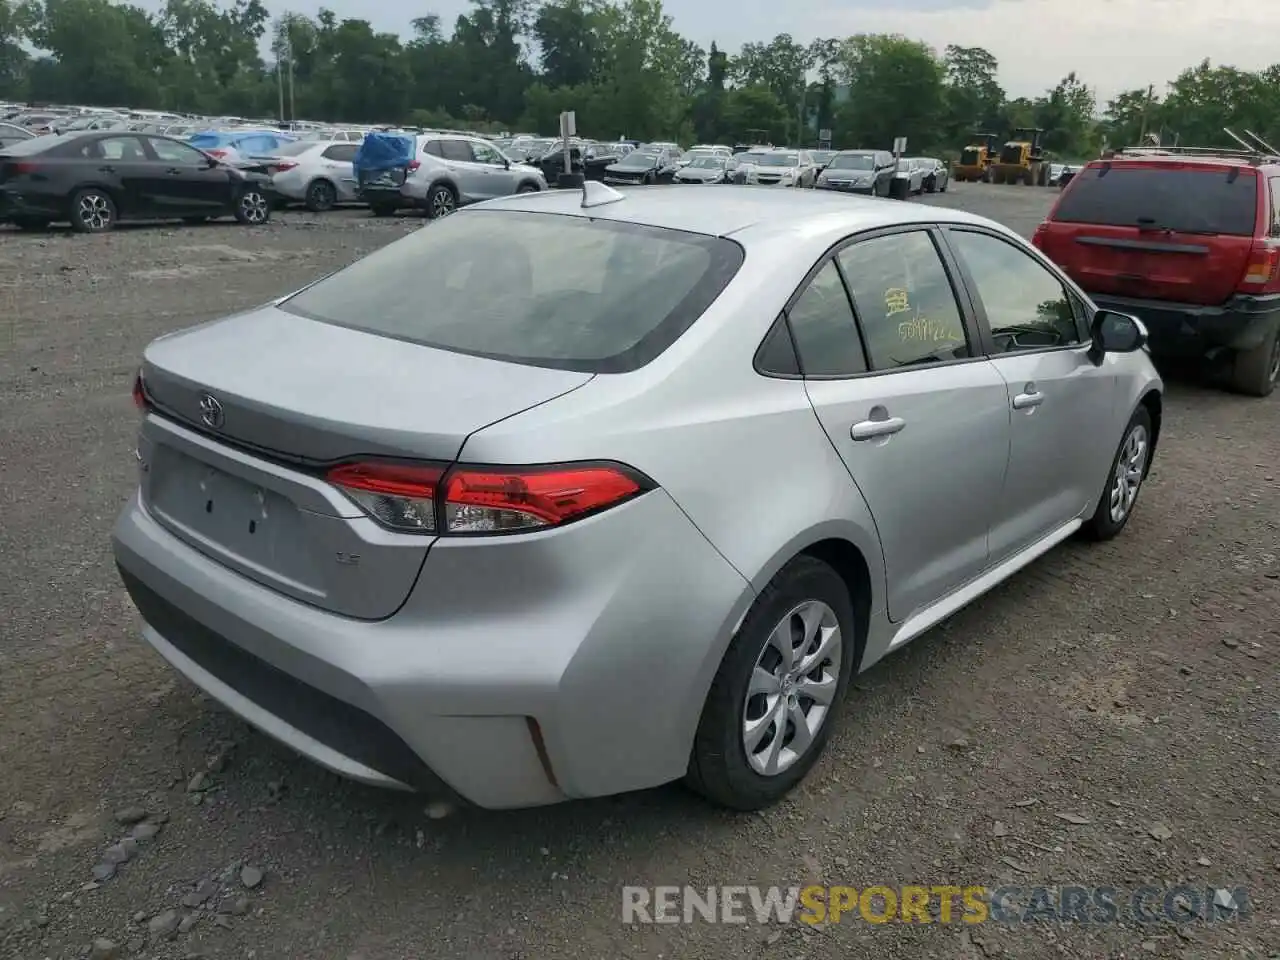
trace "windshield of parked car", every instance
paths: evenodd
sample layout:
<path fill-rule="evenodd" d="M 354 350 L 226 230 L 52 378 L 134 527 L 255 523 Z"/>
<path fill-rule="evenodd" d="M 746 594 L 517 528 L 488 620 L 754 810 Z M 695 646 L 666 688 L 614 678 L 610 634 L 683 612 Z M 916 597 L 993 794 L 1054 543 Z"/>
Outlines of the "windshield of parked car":
<path fill-rule="evenodd" d="M 1120 163 L 1091 167 L 1075 174 L 1068 190 L 1063 193 L 1052 219 L 1059 222 L 1138 227 L 1179 232 L 1252 236 L 1255 228 L 1257 197 L 1257 177 L 1253 170 L 1217 166 L 1181 167 Z"/>
<path fill-rule="evenodd" d="M 717 169 L 725 166 L 726 162 L 723 158 L 714 156 L 700 156 L 691 161 L 690 168 L 699 169 Z"/>
<path fill-rule="evenodd" d="M 515 211 L 478 209 L 457 213 L 384 248 L 289 298 L 279 308 L 305 317 L 451 351 L 533 365 L 594 372 L 621 372 L 639 367 L 661 353 L 703 313 L 737 272 L 743 258 L 741 247 L 727 239 L 609 220 Z"/>
<path fill-rule="evenodd" d="M 832 170 L 842 169 L 847 170 L 873 170 L 875 166 L 874 157 L 868 154 L 837 154 L 829 163 L 827 169 Z"/>
<path fill-rule="evenodd" d="M 659 150 L 638 149 L 619 161 L 616 165 L 620 168 L 649 169 L 655 165 L 660 155 Z"/>
<path fill-rule="evenodd" d="M 799 162 L 798 155 L 793 153 L 769 153 L 767 154 L 762 154 L 760 159 L 756 163 L 761 166 L 772 167 L 790 167 L 797 166 Z"/>

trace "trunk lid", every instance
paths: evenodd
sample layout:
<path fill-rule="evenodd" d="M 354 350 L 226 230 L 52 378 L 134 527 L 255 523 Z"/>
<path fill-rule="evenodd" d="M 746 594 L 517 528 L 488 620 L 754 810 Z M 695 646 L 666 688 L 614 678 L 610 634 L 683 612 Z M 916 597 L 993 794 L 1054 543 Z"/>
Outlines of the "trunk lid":
<path fill-rule="evenodd" d="M 434 538 L 386 531 L 323 479 L 323 466 L 349 458 L 379 456 L 453 462 L 470 433 L 586 384 L 593 375 L 477 358 L 314 321 L 267 307 L 159 338 L 145 350 L 142 377 L 155 412 L 145 422 L 138 451 L 143 464 L 142 497 L 149 511 L 170 531 L 207 556 L 281 593 L 344 615 L 368 620 L 391 616 L 408 595 Z"/>
<path fill-rule="evenodd" d="M 1039 247 L 1089 293 L 1199 305 L 1221 305 L 1237 291 L 1252 250 L 1258 218 L 1259 192 L 1254 169 L 1236 165 L 1128 160 L 1095 164 L 1076 174 L 1063 192 L 1040 237 Z"/>

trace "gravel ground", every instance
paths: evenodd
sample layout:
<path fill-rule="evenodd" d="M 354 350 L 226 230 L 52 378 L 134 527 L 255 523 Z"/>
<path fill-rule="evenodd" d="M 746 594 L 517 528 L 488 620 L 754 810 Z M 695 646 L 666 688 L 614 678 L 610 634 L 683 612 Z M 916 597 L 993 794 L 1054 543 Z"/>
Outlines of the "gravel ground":
<path fill-rule="evenodd" d="M 1122 538 L 1094 548 L 1069 543 L 860 678 L 825 759 L 795 796 L 766 815 L 733 816 L 709 809 L 677 787 L 536 811 L 430 818 L 421 801 L 344 783 L 268 741 L 194 692 L 137 638 L 138 623 L 109 559 L 108 529 L 134 481 L 131 379 L 143 344 L 160 333 L 271 299 L 419 226 L 345 211 L 321 217 L 286 213 L 269 227 L 127 228 L 105 237 L 0 233 L 0 923 L 0 957 L 42 959 L 93 956 L 383 960 L 418 958 L 837 958 L 1278 957 L 1280 924 L 1272 905 L 1280 882 L 1279 632 L 1280 402 L 1243 399 L 1176 382 L 1169 391 L 1162 448 L 1139 510 Z M 622 884 L 797 884 L 813 881 L 837 884 L 1058 884 L 1248 888 L 1254 916 L 1233 923 L 902 925 L 622 925 Z M 985 213 L 1029 233 L 1048 207 L 1051 191 L 959 184 L 931 201 Z"/>

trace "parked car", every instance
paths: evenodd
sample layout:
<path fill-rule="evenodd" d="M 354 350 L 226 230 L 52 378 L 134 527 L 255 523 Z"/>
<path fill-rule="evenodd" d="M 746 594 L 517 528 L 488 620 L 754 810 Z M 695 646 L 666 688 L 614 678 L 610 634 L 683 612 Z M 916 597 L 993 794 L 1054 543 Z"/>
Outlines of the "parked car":
<path fill-rule="evenodd" d="M 736 184 L 743 185 L 747 183 L 748 178 L 762 157 L 773 150 L 773 148 L 758 148 L 735 153 L 729 166 L 732 182 Z"/>
<path fill-rule="evenodd" d="M 609 167 L 620 160 L 620 153 L 610 145 L 587 144 L 583 146 L 570 146 L 570 160 L 572 172 L 584 175 L 586 179 L 603 180 Z M 555 184 L 564 169 L 564 155 L 562 149 L 549 151 L 538 164 L 546 184 Z"/>
<path fill-rule="evenodd" d="M 1271 395 L 1280 376 L 1280 159 L 1265 156 L 1168 151 L 1119 153 L 1114 159 L 1090 161 L 1062 190 L 1047 219 L 1036 230 L 1033 242 L 1072 276 L 1101 305 L 1140 316 L 1151 330 L 1151 350 L 1156 357 L 1200 360 L 1238 392 L 1255 396 Z"/>
<path fill-rule="evenodd" d="M 816 181 L 815 168 L 809 151 L 804 150 L 796 151 L 777 149 L 760 154 L 752 163 L 746 174 L 745 183 L 751 185 L 762 185 L 788 187 L 813 187 Z"/>
<path fill-rule="evenodd" d="M 824 171 L 827 165 L 837 153 L 837 151 L 828 149 L 812 150 L 812 156 L 816 174 L 819 175 Z"/>
<path fill-rule="evenodd" d="M 729 159 L 721 155 L 707 155 L 695 159 L 690 163 L 676 171 L 673 176 L 673 182 L 678 183 L 703 184 L 715 184 L 729 182 Z"/>
<path fill-rule="evenodd" d="M 358 143 L 346 141 L 336 142 L 303 140 L 281 146 L 271 156 L 250 158 L 251 162 L 261 164 L 264 172 L 271 176 L 273 189 L 282 202 L 302 203 L 311 212 L 324 212 L 341 203 L 351 203 L 359 200 L 353 161 L 358 149 Z"/>
<path fill-rule="evenodd" d="M 1078 169 L 1067 164 L 1057 176 L 1055 183 L 1060 189 L 1064 188 L 1072 181 Z"/>
<path fill-rule="evenodd" d="M 196 222 L 228 215 L 249 226 L 268 222 L 273 196 L 268 178 L 227 165 L 184 143 L 163 136 L 101 131 L 37 137 L 0 149 L 0 217 L 26 229 L 40 229 L 54 222 L 69 222 L 75 231 L 95 233 L 111 230 L 121 220 L 181 219 Z"/>
<path fill-rule="evenodd" d="M 925 168 L 920 158 L 904 158 L 899 159 L 895 170 L 891 195 L 902 200 L 923 193 L 924 185 Z"/>
<path fill-rule="evenodd" d="M 920 162 L 922 167 L 923 177 L 923 191 L 929 193 L 945 193 L 949 183 L 950 170 L 947 164 L 937 158 L 922 158 Z"/>
<path fill-rule="evenodd" d="M 5 122 L 0 122 L 0 151 L 9 146 L 35 137 L 36 135 L 27 128 Z"/>
<path fill-rule="evenodd" d="M 1075 284 L 1006 227 L 958 210 L 751 189 L 626 192 L 588 182 L 584 189 L 496 200 L 421 229 L 274 304 L 163 337 L 147 346 L 138 380 L 140 485 L 116 522 L 112 549 L 147 642 L 187 678 L 252 725 L 331 770 L 365 783 L 457 795 L 484 808 L 507 808 L 630 791 L 682 778 L 713 801 L 738 810 L 767 807 L 801 781 L 823 751 L 855 676 L 1077 533 L 1114 538 L 1131 519 L 1160 435 L 1163 386 L 1144 350 L 1141 322 L 1097 309 Z M 958 511 L 956 491 L 986 491 Z"/>
<path fill-rule="evenodd" d="M 187 136 L 187 143 L 220 161 L 234 164 L 251 156 L 261 156 L 273 154 L 286 144 L 296 142 L 298 137 L 280 131 L 246 129 L 241 130 L 205 131 Z"/>
<path fill-rule="evenodd" d="M 891 193 L 896 167 L 893 155 L 887 151 L 865 150 L 844 150 L 832 157 L 817 179 L 816 186 L 823 189 L 888 197 Z"/>
<path fill-rule="evenodd" d="M 638 148 L 630 154 L 606 168 L 604 179 L 605 183 L 624 184 L 641 184 L 670 183 L 674 175 L 674 162 L 679 152 L 668 147 L 649 144 Z"/>
<path fill-rule="evenodd" d="M 387 216 L 402 208 L 422 208 L 431 219 L 446 216 L 464 205 L 506 195 L 543 190 L 549 186 L 538 167 L 513 163 L 494 146 L 482 138 L 448 134 L 424 134 L 413 136 L 390 134 L 369 134 L 361 145 L 355 162 L 360 199 L 369 204 L 376 216 Z M 391 157 L 389 166 L 373 178 L 362 177 L 361 158 L 369 150 L 387 141 L 404 140 L 404 155 Z"/>

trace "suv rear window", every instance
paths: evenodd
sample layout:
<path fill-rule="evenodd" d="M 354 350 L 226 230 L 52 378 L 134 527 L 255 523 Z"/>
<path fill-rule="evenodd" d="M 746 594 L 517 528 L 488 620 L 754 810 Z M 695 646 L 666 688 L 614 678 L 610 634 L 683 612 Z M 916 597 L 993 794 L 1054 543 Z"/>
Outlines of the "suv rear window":
<path fill-rule="evenodd" d="M 1144 165 L 1123 162 L 1086 168 L 1077 174 L 1061 198 L 1052 220 L 1059 222 L 1134 227 L 1147 225 L 1179 232 L 1252 236 L 1255 232 L 1257 179 L 1252 169 Z"/>
<path fill-rule="evenodd" d="M 479 209 L 459 212 L 382 249 L 287 299 L 279 308 L 305 317 L 446 350 L 525 364 L 594 373 L 616 373 L 637 369 L 661 354 L 711 305 L 740 268 L 744 253 L 734 241 L 695 233 L 566 215 Z"/>

